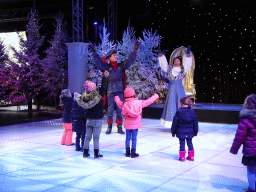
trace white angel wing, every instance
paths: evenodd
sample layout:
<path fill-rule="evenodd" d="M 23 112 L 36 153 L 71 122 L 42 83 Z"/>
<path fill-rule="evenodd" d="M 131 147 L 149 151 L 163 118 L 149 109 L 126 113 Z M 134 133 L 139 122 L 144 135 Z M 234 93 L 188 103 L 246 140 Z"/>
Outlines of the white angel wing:
<path fill-rule="evenodd" d="M 183 62 L 182 62 L 184 70 L 184 74 L 186 74 L 191 68 L 193 61 L 193 60 L 192 56 L 189 56 L 189 57 L 186 55 L 184 55 L 183 58 Z"/>
<path fill-rule="evenodd" d="M 165 55 L 160 56 L 162 57 L 158 57 L 159 64 L 161 68 L 164 72 L 167 72 L 168 70 L 168 63 L 166 58 Z"/>

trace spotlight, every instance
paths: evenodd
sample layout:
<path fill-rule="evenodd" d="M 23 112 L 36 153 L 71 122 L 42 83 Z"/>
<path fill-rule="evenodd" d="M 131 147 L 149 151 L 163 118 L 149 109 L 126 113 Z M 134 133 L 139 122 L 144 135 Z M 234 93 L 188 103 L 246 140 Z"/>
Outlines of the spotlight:
<path fill-rule="evenodd" d="M 94 24 L 95 25 L 99 24 L 95 21 Z"/>

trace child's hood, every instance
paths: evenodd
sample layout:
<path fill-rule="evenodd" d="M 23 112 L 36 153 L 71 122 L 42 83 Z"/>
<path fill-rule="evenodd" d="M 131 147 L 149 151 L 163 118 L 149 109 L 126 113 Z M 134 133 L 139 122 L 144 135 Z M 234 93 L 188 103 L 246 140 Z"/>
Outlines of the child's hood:
<path fill-rule="evenodd" d="M 179 118 L 180 119 L 185 122 L 193 122 L 195 118 L 194 111 L 192 109 L 188 108 L 182 108 L 178 110 L 177 113 L 177 114 Z"/>
<path fill-rule="evenodd" d="M 78 103 L 78 105 L 80 105 L 82 107 L 86 109 L 89 109 L 93 107 L 97 104 L 99 103 L 102 98 L 100 94 L 96 91 L 98 90 L 95 90 L 89 93 L 84 92 L 81 97 L 77 97 L 76 99 Z"/>
<path fill-rule="evenodd" d="M 239 112 L 241 113 L 239 114 L 242 119 L 244 117 L 249 118 L 256 118 L 256 109 L 243 109 Z"/>
<path fill-rule="evenodd" d="M 126 99 L 124 104 L 122 108 L 122 115 L 132 117 L 136 117 L 142 113 L 142 109 L 140 104 L 139 106 L 138 100 L 139 102 L 138 98 L 130 98 Z"/>

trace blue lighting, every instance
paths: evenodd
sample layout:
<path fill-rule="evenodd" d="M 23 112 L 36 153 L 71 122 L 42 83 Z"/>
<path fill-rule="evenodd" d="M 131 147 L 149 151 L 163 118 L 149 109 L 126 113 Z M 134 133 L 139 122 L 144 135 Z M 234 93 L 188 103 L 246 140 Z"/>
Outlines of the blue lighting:
<path fill-rule="evenodd" d="M 97 25 L 99 23 L 95 22 L 94 21 L 94 25 Z"/>

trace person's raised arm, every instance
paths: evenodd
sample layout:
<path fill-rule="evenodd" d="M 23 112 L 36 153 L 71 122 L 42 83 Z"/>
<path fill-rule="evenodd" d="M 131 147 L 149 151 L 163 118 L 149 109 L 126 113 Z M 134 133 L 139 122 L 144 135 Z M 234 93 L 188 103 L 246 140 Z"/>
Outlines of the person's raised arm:
<path fill-rule="evenodd" d="M 102 60 L 96 52 L 92 44 L 89 44 L 88 47 L 91 51 L 92 52 L 95 64 L 98 68 L 99 70 L 104 71 L 108 69 L 108 68 L 105 62 L 102 61 Z"/>

